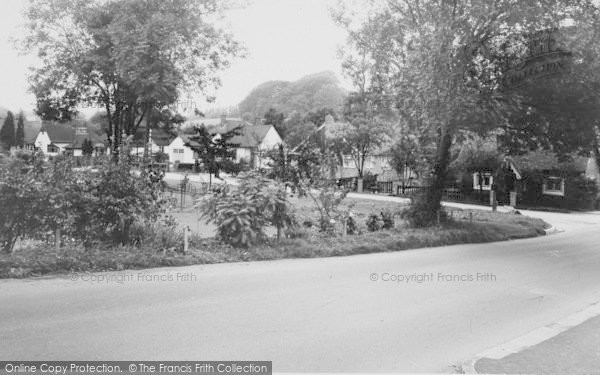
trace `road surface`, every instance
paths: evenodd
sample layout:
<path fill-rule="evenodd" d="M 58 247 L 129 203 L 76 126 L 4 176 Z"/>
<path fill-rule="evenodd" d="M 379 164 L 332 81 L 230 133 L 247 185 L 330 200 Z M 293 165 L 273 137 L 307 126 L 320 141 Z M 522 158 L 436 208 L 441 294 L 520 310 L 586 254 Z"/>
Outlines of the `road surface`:
<path fill-rule="evenodd" d="M 490 244 L 463 245 L 347 257 L 213 265 L 88 275 L 63 276 L 29 280 L 0 280 L 0 353 L 3 360 L 272 360 L 275 372 L 432 372 L 447 371 L 485 349 L 495 346 L 575 312 L 600 299 L 600 214 L 535 213 L 559 227 L 563 232 L 539 238 Z M 111 278 L 108 282 L 89 280 L 98 277 Z"/>

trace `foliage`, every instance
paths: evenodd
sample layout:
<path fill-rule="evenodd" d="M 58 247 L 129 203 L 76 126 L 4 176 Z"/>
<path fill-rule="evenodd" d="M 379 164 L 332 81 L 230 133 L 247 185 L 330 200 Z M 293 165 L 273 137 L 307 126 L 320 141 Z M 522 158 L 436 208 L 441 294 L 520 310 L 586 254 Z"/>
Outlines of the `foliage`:
<path fill-rule="evenodd" d="M 373 213 L 368 216 L 368 217 L 366 221 L 367 228 L 370 232 L 374 232 L 380 230 L 382 224 L 379 215 Z"/>
<path fill-rule="evenodd" d="M 89 139 L 87 138 L 83 140 L 82 145 L 82 154 L 85 156 L 90 156 L 93 154 L 94 148 L 92 141 Z"/>
<path fill-rule="evenodd" d="M 283 126 L 285 118 L 285 114 L 278 112 L 275 108 L 270 108 L 264 115 L 264 125 L 273 125 L 283 140 L 286 136 L 286 130 L 284 126 Z"/>
<path fill-rule="evenodd" d="M 340 189 L 335 185 L 322 180 L 311 183 L 306 179 L 300 182 L 304 185 L 303 190 L 312 201 L 319 212 L 319 231 L 326 233 L 334 233 L 336 220 L 340 215 L 338 208 L 339 206 L 345 198 L 348 192 Z"/>
<path fill-rule="evenodd" d="M 238 186 L 232 187 L 227 185 L 211 196 L 202 200 L 197 207 L 201 212 L 206 221 L 215 223 L 219 239 L 235 247 L 247 247 L 264 242 L 266 238 L 265 230 L 266 226 L 271 225 L 277 227 L 279 236 L 281 230 L 289 227 L 294 224 L 286 194 L 283 186 L 254 172 L 250 172 L 240 177 Z"/>
<path fill-rule="evenodd" d="M 8 111 L 6 117 L 0 130 L 0 142 L 8 149 L 16 145 L 15 134 L 15 130 L 14 117 L 12 112 Z"/>
<path fill-rule="evenodd" d="M 368 157 L 372 156 L 375 150 L 389 140 L 391 118 L 389 113 L 382 111 L 370 100 L 369 95 L 362 93 L 350 95 L 346 100 L 344 107 L 344 119 L 346 123 L 344 126 L 334 129 L 329 134 L 328 145 L 338 156 L 341 160 L 342 155 L 351 155 L 358 173 L 359 178 L 363 178 L 365 171 L 365 164 Z"/>
<path fill-rule="evenodd" d="M 305 121 L 313 124 L 318 127 L 325 123 L 328 116 L 331 116 L 334 121 L 337 119 L 338 115 L 335 109 L 328 107 L 323 107 L 313 111 L 309 112 L 305 117 Z"/>
<path fill-rule="evenodd" d="M 475 211 L 474 220 L 472 224 L 464 220 L 434 228 L 417 229 L 405 228 L 389 231 L 382 231 L 355 236 L 343 237 L 321 237 L 309 236 L 307 232 L 298 232 L 299 236 L 274 243 L 270 243 L 249 248 L 242 251 L 212 239 L 199 239 L 192 237 L 190 241 L 191 251 L 187 254 L 167 249 L 153 248 L 154 245 L 138 246 L 96 247 L 88 249 L 78 246 L 65 246 L 57 251 L 51 246 L 44 244 L 25 246 L 10 254 L 0 254 L 0 278 L 15 278 L 72 272 L 94 272 L 129 269 L 144 269 L 156 267 L 170 267 L 197 264 L 268 260 L 287 258 L 304 258 L 325 257 L 387 252 L 426 247 L 443 246 L 465 243 L 478 243 L 532 237 L 544 234 L 544 222 L 539 219 L 535 219 L 524 216 Z"/>
<path fill-rule="evenodd" d="M 408 208 L 402 211 L 401 216 L 407 222 L 410 227 L 419 228 L 430 226 L 434 223 L 438 223 L 438 217 L 440 223 L 447 220 L 447 213 L 442 209 L 433 210 L 432 205 L 427 203 L 426 200 L 421 197 L 417 197 L 417 199 L 413 200 Z"/>
<path fill-rule="evenodd" d="M 484 135 L 495 129 L 512 126 L 518 118 L 534 113 L 536 120 L 527 122 L 523 128 L 544 129 L 545 123 L 553 127 L 557 133 L 563 130 L 561 124 L 569 127 L 567 119 L 582 118 L 577 116 L 578 106 L 564 106 L 562 115 L 551 118 L 558 112 L 547 110 L 549 106 L 537 105 L 549 95 L 534 95 L 527 90 L 535 89 L 539 82 L 524 82 L 524 89 L 510 85 L 510 73 L 522 63 L 540 44 L 528 43 L 535 32 L 558 26 L 567 20 L 589 31 L 586 41 L 592 47 L 596 42 L 599 8 L 591 1 L 576 2 L 557 0 L 538 2 L 515 2 L 511 0 L 484 2 L 465 0 L 450 2 L 422 1 L 417 3 L 393 0 L 384 4 L 372 3 L 367 16 L 356 23 L 351 9 L 341 5 L 334 13 L 335 20 L 349 31 L 348 48 L 344 49 L 344 69 L 358 88 L 374 95 L 375 102 L 388 100 L 410 133 L 415 135 L 423 146 L 435 150 L 427 171 L 430 178 L 429 191 L 416 202 L 423 211 L 417 221 L 426 225 L 435 223 L 449 166 L 451 145 L 463 129 Z M 593 49 L 571 43 L 571 51 L 582 59 L 572 61 L 598 61 L 597 54 L 585 55 Z M 561 85 L 553 83 L 553 92 L 559 98 L 562 94 Z M 565 72 L 571 81 L 586 82 Z M 544 113 L 543 122 L 537 113 Z M 537 133 L 550 133 L 543 130 Z"/>
<path fill-rule="evenodd" d="M 218 72 L 228 66 L 231 60 L 239 54 L 240 47 L 230 34 L 218 27 L 213 21 L 224 9 L 221 2 L 214 0 L 178 0 L 166 2 L 160 0 L 102 1 L 71 0 L 58 2 L 50 0 L 33 0 L 25 12 L 27 26 L 21 44 L 24 52 L 36 54 L 42 63 L 31 75 L 32 90 L 37 100 L 37 114 L 44 119 L 69 120 L 77 114 L 77 106 L 88 105 L 106 110 L 108 124 L 106 131 L 117 159 L 123 131 L 131 136 L 144 119 L 176 102 L 180 91 L 199 91 L 210 96 L 210 91 L 219 85 Z"/>
<path fill-rule="evenodd" d="M 411 179 L 418 176 L 418 171 L 423 170 L 427 168 L 427 159 L 426 155 L 423 155 L 424 150 L 420 146 L 417 137 L 412 134 L 404 132 L 391 148 L 392 159 L 391 160 L 391 165 L 400 178 L 404 186 L 408 185 Z"/>
<path fill-rule="evenodd" d="M 358 228 L 355 220 L 353 216 L 349 216 L 346 221 L 346 234 L 351 235 L 357 234 L 358 232 Z"/>
<path fill-rule="evenodd" d="M 346 92 L 333 72 L 322 72 L 303 77 L 294 82 L 280 81 L 271 81 L 263 83 L 252 90 L 239 104 L 240 113 L 251 119 L 261 117 L 271 108 L 275 108 L 287 116 L 291 116 L 294 112 L 302 114 L 317 111 L 322 108 L 331 108 L 338 112 L 341 108 Z"/>
<path fill-rule="evenodd" d="M 9 253 L 18 237 L 38 239 L 52 236 L 58 228 L 63 235 L 87 246 L 102 243 L 126 243 L 130 241 L 130 227 L 138 221 L 154 221 L 163 211 L 163 203 L 158 194 L 163 176 L 147 169 L 137 176 L 126 163 L 98 165 L 96 170 L 87 169 L 75 171 L 72 160 L 58 158 L 51 163 L 44 163 L 42 158 L 34 155 L 26 160 L 15 158 L 5 165 L 0 166 L 1 213 L 0 234 L 3 250 Z"/>
<path fill-rule="evenodd" d="M 44 198 L 46 186 L 41 183 L 42 172 L 40 162 L 33 166 L 27 166 L 23 160 L 11 160 L 5 164 L 0 164 L 0 244 L 2 252 L 11 252 L 17 239 L 24 236 L 33 237 L 37 236 L 39 230 L 43 227 L 44 215 L 46 204 Z"/>
<path fill-rule="evenodd" d="M 169 156 L 167 153 L 161 152 L 159 151 L 154 154 L 154 160 L 158 163 L 164 163 L 169 161 Z"/>
<path fill-rule="evenodd" d="M 15 136 L 15 145 L 19 147 L 23 147 L 24 145 L 25 140 L 24 119 L 24 115 L 22 111 L 19 114 L 17 121 L 17 126 Z"/>
<path fill-rule="evenodd" d="M 388 210 L 384 210 L 380 213 L 382 224 L 382 229 L 393 229 L 395 224 L 394 215 L 393 211 Z"/>
<path fill-rule="evenodd" d="M 207 127 L 203 125 L 194 127 L 196 134 L 190 137 L 190 142 L 188 146 L 197 153 L 210 174 L 219 175 L 219 171 L 228 163 L 228 161 L 235 157 L 235 148 L 237 144 L 231 143 L 232 138 L 241 134 L 241 127 L 237 127 L 220 133 L 209 131 Z"/>

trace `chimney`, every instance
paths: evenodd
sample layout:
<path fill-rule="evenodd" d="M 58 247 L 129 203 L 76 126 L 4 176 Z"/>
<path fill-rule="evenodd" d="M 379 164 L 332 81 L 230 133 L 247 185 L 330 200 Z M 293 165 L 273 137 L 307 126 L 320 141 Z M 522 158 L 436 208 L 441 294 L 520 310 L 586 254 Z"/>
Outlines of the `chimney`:
<path fill-rule="evenodd" d="M 226 125 L 227 121 L 226 116 L 226 114 L 222 114 L 220 117 L 221 121 L 221 125 Z"/>

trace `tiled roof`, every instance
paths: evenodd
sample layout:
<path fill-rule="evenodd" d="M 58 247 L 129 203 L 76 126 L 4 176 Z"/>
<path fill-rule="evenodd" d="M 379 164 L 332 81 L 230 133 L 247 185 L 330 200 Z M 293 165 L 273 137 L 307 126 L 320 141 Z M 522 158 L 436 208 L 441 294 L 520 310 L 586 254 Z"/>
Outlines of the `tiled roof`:
<path fill-rule="evenodd" d="M 228 120 L 226 125 L 224 126 L 220 124 L 213 126 L 207 126 L 210 132 L 219 133 L 221 134 L 232 130 L 241 125 L 241 134 L 232 137 L 230 142 L 244 148 L 253 148 L 259 146 L 269 131 L 272 127 L 272 125 L 252 125 L 241 120 L 239 121 L 232 121 Z"/>
<path fill-rule="evenodd" d="M 158 128 L 156 129 L 152 129 L 151 136 L 153 142 L 158 146 L 167 146 L 177 137 L 170 134 L 166 131 L 162 129 Z M 133 138 L 132 143 L 135 147 L 143 147 L 145 143 L 146 135 L 146 127 L 139 127 Z"/>
<path fill-rule="evenodd" d="M 68 144 L 68 148 L 80 149 L 84 139 L 90 139 L 96 148 L 107 144 L 105 134 L 100 135 L 92 131 L 88 127 L 87 134 L 76 134 L 76 127 L 87 127 L 87 123 L 83 120 L 76 120 L 66 123 L 58 123 L 50 121 L 34 120 L 26 120 L 24 125 L 25 135 L 25 143 L 30 145 L 34 143 L 40 131 L 46 131 L 52 144 Z"/>
<path fill-rule="evenodd" d="M 27 144 L 33 144 L 35 141 L 40 130 L 42 125 L 42 121 L 40 120 L 35 120 L 31 121 L 27 120 L 24 123 L 24 142 Z"/>
<path fill-rule="evenodd" d="M 588 158 L 576 155 L 572 155 L 566 161 L 560 161 L 554 153 L 546 151 L 533 151 L 520 156 L 513 156 L 508 158 L 520 172 L 529 170 L 548 171 L 562 170 L 582 173 L 586 172 L 588 162 Z"/>

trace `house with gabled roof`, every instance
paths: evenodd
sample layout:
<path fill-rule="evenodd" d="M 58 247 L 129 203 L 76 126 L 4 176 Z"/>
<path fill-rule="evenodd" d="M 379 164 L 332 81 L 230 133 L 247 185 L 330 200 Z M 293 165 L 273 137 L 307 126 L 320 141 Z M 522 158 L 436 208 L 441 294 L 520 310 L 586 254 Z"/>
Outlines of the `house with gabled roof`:
<path fill-rule="evenodd" d="M 189 124 L 197 126 L 205 125 L 211 133 L 218 134 L 222 134 L 230 131 L 236 128 L 240 127 L 240 134 L 233 137 L 230 142 L 237 145 L 236 152 L 235 161 L 239 163 L 243 160 L 253 168 L 268 168 L 267 152 L 279 146 L 284 142 L 274 126 L 260 123 L 252 124 L 241 119 L 237 118 L 228 118 L 224 115 L 217 119 L 198 119 Z"/>
<path fill-rule="evenodd" d="M 129 146 L 130 148 L 130 154 L 143 157 L 146 146 L 151 156 L 159 152 L 168 154 L 167 148 L 176 137 L 176 136 L 163 129 L 159 128 L 151 129 L 149 130 L 150 138 L 149 144 L 146 144 L 147 131 L 145 127 L 139 127 L 136 132 L 131 138 Z"/>
<path fill-rule="evenodd" d="M 511 177 L 514 176 L 514 190 L 517 195 L 517 204 L 526 205 L 552 206 L 570 209 L 581 208 L 592 208 L 597 198 L 597 193 L 600 186 L 600 171 L 595 156 L 588 157 L 577 155 L 568 155 L 561 160 L 554 153 L 546 151 L 533 151 L 520 156 L 505 157 L 505 163 Z"/>
<path fill-rule="evenodd" d="M 69 154 L 75 156 L 81 156 L 83 142 L 86 138 L 91 141 L 97 155 L 105 153 L 107 148 L 106 136 L 101 136 L 89 130 L 85 121 L 81 120 L 76 120 L 66 123 L 60 123 L 49 121 L 38 121 L 25 121 L 25 149 L 37 149 L 49 156 L 55 156 L 61 154 Z"/>

